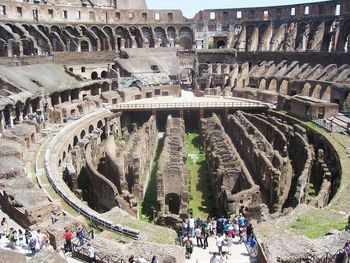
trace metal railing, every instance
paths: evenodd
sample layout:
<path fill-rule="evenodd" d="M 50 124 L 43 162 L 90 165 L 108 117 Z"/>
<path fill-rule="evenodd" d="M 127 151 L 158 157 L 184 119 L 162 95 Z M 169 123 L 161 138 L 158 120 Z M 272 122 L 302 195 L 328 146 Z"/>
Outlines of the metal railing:
<path fill-rule="evenodd" d="M 67 138 L 67 133 L 76 127 L 77 122 L 89 122 L 90 119 L 99 115 L 99 114 L 109 112 L 109 110 L 105 109 L 100 109 L 81 118 L 77 121 L 70 123 L 61 130 L 50 142 L 47 148 L 45 155 L 45 168 L 49 182 L 58 194 L 73 208 L 79 213 L 86 217 L 96 225 L 106 229 L 120 233 L 130 237 L 134 239 L 138 239 L 139 235 L 139 231 L 116 224 L 109 220 L 103 217 L 98 213 L 85 205 L 78 203 L 76 198 L 73 198 L 74 194 L 70 190 L 66 189 L 67 187 L 61 178 L 57 179 L 51 165 L 57 161 L 55 160 L 53 161 L 51 156 L 53 152 L 54 153 L 58 143 L 62 138 Z"/>
<path fill-rule="evenodd" d="M 111 256 L 107 255 L 103 255 L 99 253 L 95 253 L 95 263 L 127 263 L 126 261 L 120 258 L 115 258 Z M 73 246 L 72 254 L 72 258 L 76 258 L 83 261 L 88 262 L 89 262 L 88 249 L 85 247 L 81 247 Z"/>
<path fill-rule="evenodd" d="M 339 249 L 338 251 L 333 254 L 329 252 L 326 253 L 321 256 L 311 255 L 310 255 L 306 258 L 296 261 L 296 263 L 342 263 L 349 262 L 349 255 L 348 257 L 343 249 Z M 347 261 L 345 261 L 345 260 L 347 256 Z"/>
<path fill-rule="evenodd" d="M 125 110 L 152 109 L 194 109 L 198 108 L 202 109 L 219 108 L 269 108 L 265 103 L 247 102 L 193 102 L 185 103 L 187 102 L 179 103 L 158 103 L 144 103 L 124 104 L 114 105 L 113 109 Z"/>

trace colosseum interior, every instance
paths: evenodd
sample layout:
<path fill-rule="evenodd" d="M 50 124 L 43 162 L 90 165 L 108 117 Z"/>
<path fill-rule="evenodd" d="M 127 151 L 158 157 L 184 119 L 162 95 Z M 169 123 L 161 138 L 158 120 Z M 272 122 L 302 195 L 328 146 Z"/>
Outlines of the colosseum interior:
<path fill-rule="evenodd" d="M 154 254 L 160 262 L 210 262 L 210 253 L 200 259 L 184 259 L 185 248 L 177 243 L 182 221 L 192 217 L 224 216 L 230 218 L 243 213 L 252 224 L 258 242 L 256 254 L 250 257 L 245 247 L 241 261 L 233 260 L 227 262 L 346 262 L 341 249 L 350 236 L 344 229 L 350 216 L 350 0 L 337 0 L 269 7 L 212 9 L 201 10 L 192 18 L 186 18 L 180 10 L 149 10 L 145 0 L 0 0 L 0 215 L 11 220 L 8 226 L 47 231 L 52 249 L 42 249 L 34 258 L 5 246 L 5 237 L 0 238 L 0 262 L 75 262 L 73 256 L 84 262 L 88 261 L 87 246 L 74 247 L 74 253 L 63 256 L 64 230 L 68 228 L 73 231 L 80 225 L 95 232 L 89 238 L 99 262 L 126 262 L 131 255 L 143 255 L 149 262 Z M 327 254 L 330 261 L 319 261 Z M 52 214 L 57 221 L 52 223 Z"/>

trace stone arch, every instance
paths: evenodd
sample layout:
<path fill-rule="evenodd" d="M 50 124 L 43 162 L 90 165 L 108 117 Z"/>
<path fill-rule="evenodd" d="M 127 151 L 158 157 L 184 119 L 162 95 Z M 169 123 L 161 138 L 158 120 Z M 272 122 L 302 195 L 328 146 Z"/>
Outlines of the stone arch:
<path fill-rule="evenodd" d="M 345 19 L 347 20 L 344 20 L 341 26 L 341 39 L 340 41 L 338 50 L 341 51 L 345 51 L 350 52 L 350 19 Z"/>
<path fill-rule="evenodd" d="M 259 90 L 266 90 L 267 89 L 266 78 L 265 80 L 264 78 L 260 80 L 259 85 Z"/>
<path fill-rule="evenodd" d="M 0 57 L 7 57 L 8 55 L 8 47 L 7 43 L 4 39 L 0 38 Z"/>
<path fill-rule="evenodd" d="M 78 137 L 76 136 L 74 136 L 73 141 L 73 147 L 77 146 L 77 145 L 79 141 Z"/>
<path fill-rule="evenodd" d="M 312 91 L 312 93 L 311 97 L 319 99 L 321 99 L 321 95 L 322 87 L 320 84 L 317 84 Z"/>
<path fill-rule="evenodd" d="M 143 46 L 143 41 L 140 30 L 135 26 L 131 26 L 129 29 L 131 36 L 131 37 L 135 39 L 136 44 L 138 48 L 142 48 Z"/>
<path fill-rule="evenodd" d="M 219 40 L 217 43 L 216 48 L 220 49 L 221 48 L 225 48 L 226 46 L 226 42 L 223 40 Z"/>
<path fill-rule="evenodd" d="M 97 124 L 97 128 L 101 129 L 103 127 L 103 123 L 102 120 L 99 120 Z"/>
<path fill-rule="evenodd" d="M 106 92 L 110 91 L 110 84 L 107 82 L 103 82 L 101 89 L 101 92 Z M 102 77 L 102 74 L 101 75 Z"/>
<path fill-rule="evenodd" d="M 93 125 L 90 125 L 89 128 L 89 130 L 88 130 L 90 134 L 95 130 L 93 129 L 95 129 Z"/>
<path fill-rule="evenodd" d="M 175 47 L 176 31 L 175 27 L 171 26 L 170 25 L 167 29 L 168 42 L 168 46 L 171 47 Z"/>
<path fill-rule="evenodd" d="M 120 48 L 125 48 L 129 47 L 127 42 L 128 42 L 127 30 L 122 26 L 118 26 L 115 30 L 116 35 L 117 45 L 118 50 L 122 49 Z"/>
<path fill-rule="evenodd" d="M 92 80 L 96 80 L 98 77 L 98 73 L 95 71 L 94 70 L 91 74 L 91 78 Z"/>
<path fill-rule="evenodd" d="M 310 96 L 311 86 L 311 84 L 307 83 L 305 83 L 303 87 L 300 95 L 306 96 Z"/>
<path fill-rule="evenodd" d="M 307 27 L 307 24 L 304 22 L 300 22 L 297 26 L 296 44 L 296 48 L 300 50 L 302 50 L 303 40 L 303 36 Z"/>
<path fill-rule="evenodd" d="M 82 52 L 86 52 L 90 51 L 90 46 L 88 42 L 84 40 L 80 42 L 80 49 Z"/>
<path fill-rule="evenodd" d="M 54 25 L 50 27 L 49 39 L 53 48 L 54 53 L 55 52 L 59 52 L 64 51 L 67 44 L 62 40 L 66 38 L 63 37 L 62 31 L 60 27 L 56 25 Z"/>
<path fill-rule="evenodd" d="M 258 49 L 262 51 L 267 51 L 268 49 L 269 43 L 267 43 L 265 42 L 269 42 L 266 38 L 267 31 L 268 27 L 266 24 L 263 24 L 259 26 L 259 45 Z"/>
<path fill-rule="evenodd" d="M 185 26 L 185 27 L 180 28 L 179 33 L 180 46 L 185 49 L 192 49 L 193 43 L 193 33 L 191 29 L 189 27 Z"/>
<path fill-rule="evenodd" d="M 97 42 L 98 39 L 96 35 L 91 33 L 91 32 L 87 27 L 83 25 L 79 25 L 79 28 L 81 32 L 80 34 L 89 40 L 90 44 L 90 50 L 93 51 L 97 51 L 101 49 L 100 43 Z"/>
<path fill-rule="evenodd" d="M 327 86 L 323 91 L 321 99 L 326 101 L 331 102 L 331 86 Z"/>
<path fill-rule="evenodd" d="M 98 37 L 100 44 L 101 50 L 109 50 L 109 42 L 107 34 L 98 27 L 97 26 L 93 26 L 89 29 Z"/>
<path fill-rule="evenodd" d="M 314 38 L 319 29 L 319 28 L 322 23 L 321 21 L 314 21 L 310 26 L 310 32 L 309 36 L 307 49 L 314 49 L 314 47 L 313 47 L 315 44 L 315 40 Z"/>
<path fill-rule="evenodd" d="M 104 26 L 103 29 L 102 29 L 109 38 L 110 42 L 111 50 L 115 50 L 116 48 L 115 35 L 114 37 L 113 29 L 109 26 Z"/>
<path fill-rule="evenodd" d="M 80 138 L 81 140 L 85 137 L 86 133 L 85 130 L 82 130 L 80 134 Z"/>
<path fill-rule="evenodd" d="M 165 29 L 159 26 L 158 26 L 154 28 L 156 43 L 157 43 L 157 47 L 165 47 L 167 46 L 167 42 Z"/>
<path fill-rule="evenodd" d="M 279 93 L 283 95 L 288 95 L 288 86 L 289 84 L 287 80 L 283 80 L 281 84 L 279 89 Z"/>
<path fill-rule="evenodd" d="M 253 43 L 254 34 L 255 30 L 255 26 L 253 25 L 248 25 L 246 28 L 246 51 L 252 51 L 254 50 Z"/>
<path fill-rule="evenodd" d="M 154 47 L 155 43 L 154 44 L 154 40 L 152 36 L 152 31 L 150 27 L 146 26 L 145 26 L 141 28 L 142 32 L 143 35 L 146 43 L 145 42 L 145 47 L 150 47 L 150 48 Z"/>
<path fill-rule="evenodd" d="M 107 70 L 106 72 L 105 70 L 101 72 L 101 78 L 105 79 L 106 77 L 107 79 Z"/>
<path fill-rule="evenodd" d="M 277 80 L 275 79 L 271 79 L 270 81 L 268 90 L 271 91 L 277 92 L 278 86 Z"/>

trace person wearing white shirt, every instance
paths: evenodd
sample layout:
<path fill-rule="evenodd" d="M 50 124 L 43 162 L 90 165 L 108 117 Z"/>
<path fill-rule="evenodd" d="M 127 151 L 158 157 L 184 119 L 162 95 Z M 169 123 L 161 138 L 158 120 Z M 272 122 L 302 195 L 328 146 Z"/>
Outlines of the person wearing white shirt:
<path fill-rule="evenodd" d="M 89 262 L 94 263 L 96 262 L 96 258 L 94 248 L 92 247 L 90 243 L 87 244 L 88 250 Z"/>

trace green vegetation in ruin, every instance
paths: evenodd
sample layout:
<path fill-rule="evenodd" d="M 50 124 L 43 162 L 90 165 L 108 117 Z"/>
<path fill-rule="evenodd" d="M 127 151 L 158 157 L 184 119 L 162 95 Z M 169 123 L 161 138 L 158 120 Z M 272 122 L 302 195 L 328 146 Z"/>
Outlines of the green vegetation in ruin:
<path fill-rule="evenodd" d="M 193 216 L 196 217 L 207 218 L 207 216 L 215 213 L 215 209 L 213 199 L 210 178 L 208 172 L 205 156 L 201 148 L 200 135 L 197 133 L 190 132 L 185 134 L 185 145 L 187 153 L 188 153 L 187 164 L 189 168 L 189 177 L 188 181 L 189 185 L 189 194 L 190 202 L 189 206 L 192 211 Z"/>
<path fill-rule="evenodd" d="M 147 187 L 143 202 L 139 202 L 139 216 L 141 220 L 144 220 L 150 222 L 153 220 L 153 212 L 156 208 L 157 204 L 157 174 L 159 158 L 163 148 L 164 142 L 164 137 L 163 137 L 159 139 L 154 157 Z"/>
<path fill-rule="evenodd" d="M 312 239 L 316 239 L 323 236 L 332 229 L 343 230 L 346 224 L 346 219 L 340 219 L 328 217 L 321 213 L 319 214 L 315 214 L 311 216 L 304 216 L 300 217 L 293 223 L 289 226 L 300 234 L 304 235 Z"/>

